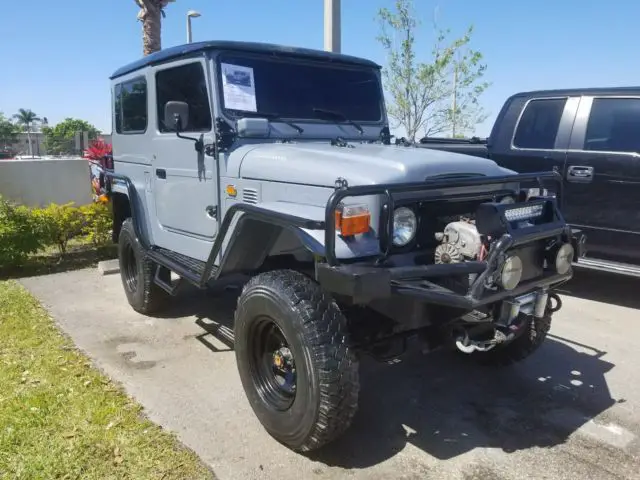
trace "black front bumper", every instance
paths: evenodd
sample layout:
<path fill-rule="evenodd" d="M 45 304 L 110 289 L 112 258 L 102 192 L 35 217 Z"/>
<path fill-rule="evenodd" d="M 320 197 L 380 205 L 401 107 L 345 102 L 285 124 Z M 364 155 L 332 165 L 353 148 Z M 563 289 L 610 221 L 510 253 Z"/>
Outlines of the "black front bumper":
<path fill-rule="evenodd" d="M 574 248 L 574 262 L 583 255 L 585 237 L 580 231 L 571 229 L 566 223 L 558 207 L 562 199 L 562 178 L 556 171 L 493 177 L 478 177 L 462 179 L 431 180 L 423 183 L 396 185 L 379 185 L 338 188 L 329 200 L 326 208 L 325 235 L 326 262 L 316 264 L 316 279 L 327 291 L 350 298 L 353 303 L 362 304 L 396 295 L 410 296 L 431 303 L 466 309 L 472 309 L 536 290 L 548 288 L 571 279 L 574 274 L 571 270 L 565 274 L 560 274 L 551 267 L 542 270 L 532 278 L 525 278 L 514 290 L 504 290 L 488 286 L 489 281 L 501 268 L 506 253 L 511 250 L 541 241 L 556 240 L 561 243 L 571 243 Z M 403 266 L 388 266 L 393 226 L 393 214 L 396 194 L 411 192 L 418 193 L 439 188 L 456 187 L 536 181 L 542 193 L 543 181 L 557 182 L 556 197 L 541 197 L 531 200 L 521 200 L 523 205 L 533 202 L 542 205 L 544 213 L 542 221 L 524 228 L 515 227 L 505 218 L 505 212 L 510 206 L 493 203 L 484 203 L 476 213 L 477 217 L 476 225 L 480 234 L 489 236 L 494 239 L 487 260 L 450 264 L 438 264 Z M 382 206 L 380 237 L 381 254 L 369 263 L 342 263 L 335 257 L 335 232 L 334 211 L 344 198 L 380 194 L 384 199 Z M 442 285 L 437 278 L 458 277 L 472 274 L 473 279 L 465 291 L 455 291 Z"/>
<path fill-rule="evenodd" d="M 549 288 L 572 279 L 573 274 L 572 270 L 565 274 L 560 274 L 548 266 L 539 276 L 523 281 L 514 290 L 505 290 L 494 287 L 487 287 L 487 279 L 491 278 L 502 266 L 501 261 L 507 251 L 515 246 L 547 238 L 557 238 L 564 242 L 570 242 L 574 248 L 574 262 L 583 254 L 584 236 L 580 231 L 572 230 L 565 225 L 549 225 L 544 229 L 539 229 L 515 238 L 509 234 L 505 234 L 496 241 L 486 261 L 476 261 L 453 264 L 439 264 L 391 267 L 375 264 L 346 264 L 332 266 L 326 263 L 317 264 L 316 278 L 324 288 L 332 293 L 348 297 L 356 304 L 365 304 L 374 300 L 388 298 L 394 295 L 410 296 L 430 303 L 470 310 L 506 299 L 512 298 L 532 291 Z M 474 274 L 475 278 L 465 292 L 455 291 L 438 283 L 438 278 L 467 276 Z"/>

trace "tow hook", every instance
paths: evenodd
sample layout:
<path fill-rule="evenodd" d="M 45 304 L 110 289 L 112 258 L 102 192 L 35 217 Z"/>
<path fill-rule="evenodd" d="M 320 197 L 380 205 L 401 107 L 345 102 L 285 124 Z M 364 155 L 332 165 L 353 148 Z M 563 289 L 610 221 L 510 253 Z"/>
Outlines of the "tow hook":
<path fill-rule="evenodd" d="M 458 349 L 464 353 L 470 354 L 476 351 L 485 352 L 491 350 L 497 345 L 511 340 L 516 335 L 513 333 L 509 333 L 508 335 L 497 329 L 495 329 L 493 338 L 486 340 L 471 340 L 466 331 L 462 334 L 456 337 L 455 344 Z"/>
<path fill-rule="evenodd" d="M 549 297 L 547 303 L 547 310 L 548 314 L 552 314 L 558 311 L 562 308 L 562 301 L 557 293 L 549 293 Z M 553 304 L 555 301 L 555 305 Z"/>

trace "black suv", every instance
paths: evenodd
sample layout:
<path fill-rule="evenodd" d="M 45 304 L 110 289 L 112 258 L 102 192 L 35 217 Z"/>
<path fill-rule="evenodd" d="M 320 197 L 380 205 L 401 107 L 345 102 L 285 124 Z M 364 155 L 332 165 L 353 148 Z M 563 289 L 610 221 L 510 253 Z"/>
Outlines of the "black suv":
<path fill-rule="evenodd" d="M 491 158 L 502 166 L 521 173 L 555 169 L 562 174 L 561 208 L 567 222 L 586 233 L 586 257 L 579 262 L 582 267 L 640 276 L 640 87 L 551 90 L 518 93 L 507 99 L 496 120 L 489 138 L 485 140 L 473 139 L 468 140 L 425 138 L 420 141 L 419 147 L 445 150 Z"/>

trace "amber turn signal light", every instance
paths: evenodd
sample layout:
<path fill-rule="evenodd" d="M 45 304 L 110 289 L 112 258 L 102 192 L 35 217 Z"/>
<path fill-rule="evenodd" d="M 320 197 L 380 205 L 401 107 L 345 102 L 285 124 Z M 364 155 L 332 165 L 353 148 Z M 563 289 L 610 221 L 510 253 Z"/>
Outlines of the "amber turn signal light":
<path fill-rule="evenodd" d="M 343 237 L 366 233 L 369 232 L 371 216 L 367 205 L 348 205 L 339 207 L 335 213 L 335 219 L 336 229 Z"/>

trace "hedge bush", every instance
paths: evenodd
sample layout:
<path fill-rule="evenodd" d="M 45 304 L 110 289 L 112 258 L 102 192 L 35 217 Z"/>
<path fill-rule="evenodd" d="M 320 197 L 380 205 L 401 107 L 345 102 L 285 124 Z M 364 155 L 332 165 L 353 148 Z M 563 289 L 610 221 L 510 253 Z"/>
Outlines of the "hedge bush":
<path fill-rule="evenodd" d="M 56 246 L 61 256 L 66 254 L 68 242 L 73 238 L 81 234 L 84 220 L 80 209 L 74 207 L 72 203 L 60 205 L 54 203 L 42 209 L 33 209 L 32 213 L 41 227 L 44 244 Z"/>
<path fill-rule="evenodd" d="M 111 240 L 112 220 L 112 212 L 109 204 L 100 203 L 94 203 L 81 207 L 81 213 L 85 220 L 83 224 L 82 233 L 86 235 L 88 240 L 92 242 L 96 246 L 107 244 Z"/>
<path fill-rule="evenodd" d="M 77 207 L 71 203 L 62 205 L 52 204 L 44 208 L 29 208 L 17 205 L 8 201 L 0 196 L 0 267 L 12 267 L 22 265 L 30 255 L 49 247 L 55 247 L 62 258 L 67 252 L 69 241 L 74 238 L 82 237 L 95 246 L 100 246 L 109 242 L 112 222 L 111 210 L 108 204 L 98 203 Z"/>
<path fill-rule="evenodd" d="M 28 255 L 36 252 L 44 247 L 43 236 L 38 223 L 33 215 L 31 210 L 26 207 L 16 205 L 0 197 L 0 266 L 15 266 L 24 262 L 28 257 Z"/>

